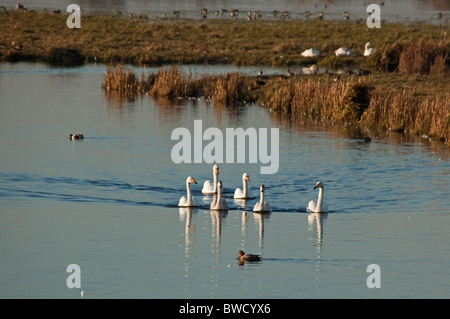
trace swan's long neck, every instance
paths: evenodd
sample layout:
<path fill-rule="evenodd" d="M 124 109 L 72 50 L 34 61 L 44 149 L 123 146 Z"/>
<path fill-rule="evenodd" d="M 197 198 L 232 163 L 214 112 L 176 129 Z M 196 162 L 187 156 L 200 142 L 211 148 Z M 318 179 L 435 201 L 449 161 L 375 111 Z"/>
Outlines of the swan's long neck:
<path fill-rule="evenodd" d="M 213 171 L 213 192 L 216 193 L 217 191 L 217 176 L 215 168 Z"/>
<path fill-rule="evenodd" d="M 319 187 L 319 191 L 317 203 L 316 207 L 316 211 L 320 211 L 319 212 L 322 210 L 323 194 L 323 187 Z"/>
<path fill-rule="evenodd" d="M 243 179 L 243 194 L 246 198 L 248 192 L 247 187 L 247 180 L 244 176 Z"/>
<path fill-rule="evenodd" d="M 260 200 L 261 208 L 264 203 L 264 193 L 262 190 L 260 193 Z"/>
<path fill-rule="evenodd" d="M 190 184 L 187 180 L 186 182 L 187 196 L 187 201 L 190 201 L 191 199 L 191 193 Z"/>
<path fill-rule="evenodd" d="M 221 199 L 221 187 L 217 187 L 217 203 L 219 203 Z"/>

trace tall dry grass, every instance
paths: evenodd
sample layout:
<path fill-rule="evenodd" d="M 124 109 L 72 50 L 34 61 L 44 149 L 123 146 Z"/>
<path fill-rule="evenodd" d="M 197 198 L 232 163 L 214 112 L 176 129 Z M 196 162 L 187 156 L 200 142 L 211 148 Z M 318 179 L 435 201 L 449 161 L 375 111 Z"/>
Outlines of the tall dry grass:
<path fill-rule="evenodd" d="M 110 66 L 107 70 L 103 79 L 102 88 L 108 90 L 112 90 L 121 92 L 132 93 L 136 93 L 138 89 L 138 82 L 136 78 L 135 74 L 133 70 L 125 70 L 122 65 L 119 65 L 115 67 Z"/>
<path fill-rule="evenodd" d="M 377 88 L 371 94 L 369 106 L 361 118 L 361 124 L 362 124 L 373 129 L 380 129 L 386 131 L 391 131 L 402 132 L 412 128 L 416 119 L 417 109 L 417 102 L 415 98 L 415 94 L 414 89 L 410 90 L 400 89 L 402 90 L 386 90 L 382 88 Z"/>
<path fill-rule="evenodd" d="M 163 68 L 154 73 L 148 75 L 143 72 L 138 79 L 133 70 L 125 70 L 121 64 L 114 67 L 109 67 L 106 72 L 103 82 L 102 87 L 107 90 L 111 90 L 133 94 L 143 92 L 155 97 L 165 97 L 170 99 L 179 98 L 198 97 L 203 96 L 217 103 L 234 106 L 243 101 L 248 97 L 243 80 L 243 76 L 238 73 L 231 73 L 223 75 L 206 75 L 199 77 L 194 77 L 191 75 L 184 75 L 176 65 L 169 68 Z"/>
<path fill-rule="evenodd" d="M 355 80 L 332 82 L 324 80 L 305 79 L 294 79 L 287 81 L 284 85 L 280 85 L 270 91 L 267 101 L 270 108 L 295 122 L 301 122 L 315 124 L 319 123 L 363 126 L 373 130 L 400 132 L 405 132 L 417 135 L 426 135 L 432 138 L 446 142 L 450 147 L 450 93 L 432 96 L 428 96 L 418 99 L 416 89 L 387 89 L 383 87 L 375 87 L 369 82 L 365 80 Z"/>
<path fill-rule="evenodd" d="M 370 86 L 363 82 L 354 82 L 342 81 L 332 82 L 325 80 L 318 80 L 314 79 L 300 80 L 290 80 L 290 81 L 284 85 L 272 91 L 268 100 L 270 106 L 273 110 L 302 117 L 307 120 L 315 122 L 330 123 L 357 123 L 360 119 L 361 115 L 368 106 Z"/>
<path fill-rule="evenodd" d="M 216 83 L 212 97 L 213 102 L 222 104 L 227 105 L 235 105 L 244 100 L 245 99 L 244 88 L 244 82 L 242 81 L 242 77 L 239 73 L 235 72 L 226 74 L 217 78 Z"/>
<path fill-rule="evenodd" d="M 449 44 L 441 41 L 437 41 L 422 37 L 418 41 L 398 42 L 395 43 L 385 50 L 379 61 L 380 70 L 385 71 L 396 71 L 402 74 L 420 74 L 443 75 L 447 74 L 450 70 L 450 49 Z"/>
<path fill-rule="evenodd" d="M 185 98 L 189 95 L 189 87 L 190 79 L 183 75 L 178 67 L 173 66 L 168 69 L 164 68 L 160 69 L 154 76 L 154 82 L 149 92 L 152 95 L 158 97 L 176 98 L 180 97 Z"/>

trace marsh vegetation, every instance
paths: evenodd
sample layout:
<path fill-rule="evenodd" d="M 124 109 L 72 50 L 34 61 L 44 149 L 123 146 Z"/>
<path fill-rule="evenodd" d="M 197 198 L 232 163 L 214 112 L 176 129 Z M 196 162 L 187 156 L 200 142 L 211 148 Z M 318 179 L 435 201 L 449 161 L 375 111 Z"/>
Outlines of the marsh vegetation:
<path fill-rule="evenodd" d="M 102 62 L 110 65 L 103 80 L 103 89 L 128 95 L 147 94 L 157 97 L 175 98 L 204 97 L 214 103 L 233 107 L 242 103 L 256 102 L 275 112 L 300 121 L 310 121 L 327 125 L 355 125 L 387 131 L 405 132 L 444 141 L 450 147 L 450 41 L 447 25 L 384 23 L 381 29 L 369 29 L 363 21 L 289 20 L 270 21 L 262 20 L 248 21 L 228 19 L 185 19 L 151 20 L 145 17 L 128 17 L 104 15 L 84 15 L 81 29 L 66 28 L 66 15 L 42 12 L 15 12 L 2 13 L 0 23 L 0 57 L 2 61 L 45 61 L 54 65 L 78 65 L 85 62 Z M 182 74 L 177 64 L 221 64 L 275 66 L 295 69 L 315 65 L 330 72 L 309 75 L 297 74 L 286 74 L 262 78 L 234 73 L 222 75 L 202 75 Z M 151 74 L 135 74 L 133 70 L 125 68 L 125 64 L 166 66 Z M 352 48 L 353 56 L 336 57 L 334 51 L 340 47 Z M 321 54 L 317 57 L 302 57 L 300 52 L 315 47 Z M 363 56 L 364 46 L 369 40 L 376 52 L 368 57 Z M 338 77 L 333 71 L 338 69 L 345 70 Z M 356 70 L 365 70 L 363 74 L 354 74 Z"/>

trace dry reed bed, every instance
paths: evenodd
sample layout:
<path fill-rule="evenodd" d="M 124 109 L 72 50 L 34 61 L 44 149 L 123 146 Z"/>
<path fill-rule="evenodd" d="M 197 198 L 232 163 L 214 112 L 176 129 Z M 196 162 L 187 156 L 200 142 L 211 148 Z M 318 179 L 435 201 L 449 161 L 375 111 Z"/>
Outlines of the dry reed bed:
<path fill-rule="evenodd" d="M 349 76 L 334 82 L 330 76 L 298 76 L 289 78 L 277 76 L 273 76 L 262 82 L 256 78 L 234 73 L 222 75 L 208 75 L 196 77 L 182 74 L 178 67 L 163 68 L 155 73 L 147 75 L 143 73 L 138 78 L 132 70 L 125 70 L 121 65 L 107 70 L 103 84 L 103 88 L 132 94 L 145 93 L 155 97 L 179 98 L 198 97 L 203 96 L 215 103 L 233 107 L 242 102 L 257 102 L 282 115 L 304 121 L 333 125 L 355 125 L 377 130 L 403 132 L 418 135 L 426 135 L 437 140 L 445 141 L 450 148 L 450 92 L 420 96 L 414 87 L 388 87 L 379 83 L 374 84 L 369 77 Z"/>
<path fill-rule="evenodd" d="M 418 135 L 424 135 L 434 139 L 444 141 L 450 148 L 450 93 L 446 93 L 418 98 L 415 88 L 402 88 L 388 89 L 382 86 L 375 87 L 369 80 L 353 79 L 346 81 L 331 82 L 327 79 L 295 79 L 268 92 L 267 104 L 271 109 L 285 114 L 292 117 L 299 117 L 305 121 L 328 124 L 357 125 L 375 130 L 402 132 Z"/>
<path fill-rule="evenodd" d="M 122 92 L 129 94 L 146 93 L 155 97 L 179 98 L 198 97 L 203 96 L 214 101 L 216 103 L 221 103 L 229 105 L 235 105 L 240 102 L 244 102 L 247 95 L 245 92 L 244 77 L 238 73 L 229 73 L 223 76 L 215 75 L 206 75 L 199 77 L 194 76 L 190 74 L 186 75 L 182 74 L 179 68 L 175 66 L 162 68 L 155 73 L 149 74 L 142 73 L 138 79 L 133 70 L 125 70 L 121 64 L 117 66 L 108 68 L 104 77 L 102 87 L 107 90 L 112 90 Z"/>
<path fill-rule="evenodd" d="M 379 57 L 377 62 L 379 70 L 391 72 L 396 71 L 401 74 L 429 74 L 439 76 L 443 76 L 449 73 L 450 69 L 450 45 L 442 41 L 436 41 L 423 36 L 417 41 L 398 41 L 383 50 Z"/>

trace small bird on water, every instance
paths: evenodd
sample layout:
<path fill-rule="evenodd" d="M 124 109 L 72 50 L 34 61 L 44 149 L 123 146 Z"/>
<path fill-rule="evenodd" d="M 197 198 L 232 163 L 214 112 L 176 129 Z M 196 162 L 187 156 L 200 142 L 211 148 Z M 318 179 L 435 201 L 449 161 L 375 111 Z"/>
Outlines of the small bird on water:
<path fill-rule="evenodd" d="M 261 260 L 261 258 L 259 255 L 249 254 L 245 254 L 244 251 L 240 250 L 239 249 L 238 256 L 239 256 L 238 258 L 240 262 L 256 262 Z"/>
<path fill-rule="evenodd" d="M 67 137 L 72 140 L 82 139 L 84 138 L 83 134 L 71 134 Z"/>

